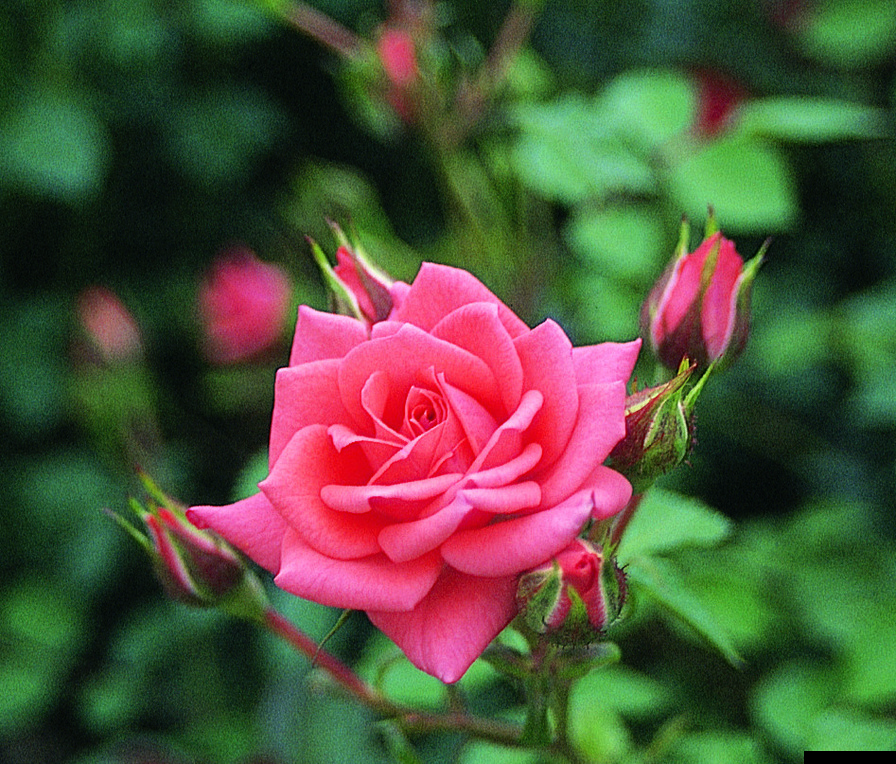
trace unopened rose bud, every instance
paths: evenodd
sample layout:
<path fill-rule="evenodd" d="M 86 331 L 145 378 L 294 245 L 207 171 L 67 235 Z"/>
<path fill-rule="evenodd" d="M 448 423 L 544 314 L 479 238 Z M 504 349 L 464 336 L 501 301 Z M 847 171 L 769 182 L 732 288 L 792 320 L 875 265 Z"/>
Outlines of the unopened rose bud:
<path fill-rule="evenodd" d="M 548 564 L 523 575 L 518 584 L 517 599 L 522 623 L 532 632 L 545 635 L 554 643 L 566 645 L 586 645 L 598 640 L 606 629 L 619 617 L 625 597 L 626 586 L 624 573 L 617 566 L 614 558 L 605 558 L 599 548 L 585 540 L 575 539 Z"/>
<path fill-rule="evenodd" d="M 310 241 L 312 251 L 329 289 L 336 312 L 357 318 L 370 325 L 386 319 L 394 308 L 402 286 L 400 282 L 396 282 L 383 271 L 372 264 L 366 254 L 357 242 L 350 242 L 340 227 L 334 224 L 332 228 L 339 244 L 336 254 L 337 266 L 331 266 L 324 252 L 314 241 Z"/>
<path fill-rule="evenodd" d="M 236 615 L 243 617 L 258 617 L 265 602 L 263 592 L 257 579 L 237 553 L 225 542 L 212 532 L 199 529 L 187 520 L 184 508 L 162 493 L 148 476 L 144 475 L 140 478 L 152 497 L 146 506 L 132 499 L 131 507 L 144 524 L 145 533 L 117 514 L 110 514 L 144 549 L 149 556 L 156 574 L 167 594 L 174 600 L 196 607 L 221 606 Z"/>
<path fill-rule="evenodd" d="M 626 435 L 614 448 L 610 455 L 608 464 L 631 482 L 635 493 L 641 493 L 660 477 L 679 465 L 689 452 L 694 438 L 693 409 L 706 377 L 686 395 L 686 384 L 696 367 L 683 365 L 677 375 L 664 384 L 636 392 L 627 397 L 625 415 Z"/>
<path fill-rule="evenodd" d="M 641 317 L 642 333 L 661 363 L 668 368 L 676 370 L 685 358 L 695 362 L 701 370 L 716 362 L 730 363 L 740 354 L 747 342 L 750 322 L 750 297 L 752 285 L 763 257 L 765 247 L 746 265 L 736 251 L 734 243 L 717 231 L 708 236 L 693 253 L 687 253 L 688 227 L 685 222 L 675 257 L 650 293 L 642 308 Z"/>
<path fill-rule="evenodd" d="M 275 347 L 283 337 L 289 316 L 292 293 L 292 285 L 288 276 L 279 266 L 261 261 L 249 249 L 237 248 L 219 256 L 201 285 L 198 296 L 199 310 L 205 335 L 203 349 L 208 360 L 217 364 L 232 364 L 251 359 Z"/>
<path fill-rule="evenodd" d="M 406 30 L 399 28 L 386 26 L 382 29 L 377 42 L 377 55 L 389 81 L 397 88 L 405 88 L 411 85 L 419 75 L 415 43 L 410 33 Z"/>
<path fill-rule="evenodd" d="M 81 327 L 92 345 L 107 363 L 131 360 L 141 357 L 143 348 L 141 334 L 135 319 L 115 293 L 105 287 L 94 286 L 82 291 L 77 300 L 77 312 Z"/>

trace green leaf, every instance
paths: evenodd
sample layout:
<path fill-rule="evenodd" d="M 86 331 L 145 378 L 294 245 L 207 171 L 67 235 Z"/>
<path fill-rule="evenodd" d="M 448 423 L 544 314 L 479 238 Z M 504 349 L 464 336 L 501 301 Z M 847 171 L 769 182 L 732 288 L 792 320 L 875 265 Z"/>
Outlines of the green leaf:
<path fill-rule="evenodd" d="M 757 740 L 742 733 L 722 731 L 708 731 L 684 736 L 670 751 L 669 760 L 675 764 L 768 764 L 772 761 Z"/>
<path fill-rule="evenodd" d="M 702 547 L 713 546 L 724 540 L 730 535 L 733 525 L 728 518 L 695 499 L 668 490 L 653 488 L 646 494 L 625 531 L 618 550 L 618 558 L 622 564 L 642 556 L 666 552 L 679 548 L 693 546 Z"/>
<path fill-rule="evenodd" d="M 841 100 L 803 97 L 777 97 L 748 101 L 740 108 L 738 122 L 739 131 L 787 141 L 802 142 L 819 142 L 858 138 L 882 137 L 884 128 L 884 114 L 880 109 Z"/>
<path fill-rule="evenodd" d="M 688 590 L 686 583 L 670 562 L 657 558 L 639 558 L 625 567 L 631 590 L 638 596 L 646 596 L 677 621 L 690 627 L 694 632 L 720 651 L 729 663 L 736 667 L 741 666 L 743 662 L 728 634 L 693 592 Z"/>
<path fill-rule="evenodd" d="M 524 183 L 549 198 L 570 204 L 589 198 L 601 198 L 611 193 L 626 192 L 634 194 L 651 193 L 655 186 L 655 178 L 646 158 L 635 153 L 617 133 L 610 117 L 600 105 L 577 96 L 567 96 L 553 103 L 544 105 L 528 105 L 517 109 L 514 116 L 522 132 L 511 153 L 511 165 Z"/>
<path fill-rule="evenodd" d="M 667 252 L 666 234 L 659 211 L 651 206 L 629 204 L 592 209 L 588 208 L 578 210 L 573 216 L 564 233 L 571 247 L 585 259 L 588 265 L 601 275 L 639 285 L 646 284 L 657 274 L 657 266 L 671 256 L 671 250 Z"/>
<path fill-rule="evenodd" d="M 782 665 L 758 684 L 751 700 L 751 709 L 755 724 L 761 728 L 778 744 L 794 756 L 801 756 L 807 745 L 816 716 L 830 703 L 835 694 L 834 679 L 830 672 L 803 663 L 788 663 Z"/>
<path fill-rule="evenodd" d="M 871 66 L 882 62 L 891 56 L 896 37 L 896 9 L 890 0 L 826 0 L 811 5 L 806 18 L 801 21 L 799 38 L 804 51 L 810 56 L 825 63 L 842 67 Z"/>
<path fill-rule="evenodd" d="M 673 204 L 680 207 L 692 221 L 704 221 L 709 205 L 714 208 L 717 219 L 724 222 L 726 232 L 767 234 L 771 232 L 789 230 L 795 222 L 798 210 L 796 194 L 791 177 L 791 170 L 782 152 L 774 145 L 744 136 L 733 135 L 705 144 L 693 152 L 671 157 L 668 182 Z"/>
<path fill-rule="evenodd" d="M 890 718 L 877 717 L 856 710 L 836 708 L 824 710 L 813 719 L 806 743 L 806 750 L 816 751 L 896 751 L 896 721 Z"/>
<path fill-rule="evenodd" d="M 670 70 L 645 70 L 623 73 L 600 93 L 599 104 L 622 140 L 634 142 L 642 152 L 650 152 L 686 130 L 693 118 L 696 105 L 696 97 L 690 81 L 680 73 Z"/>

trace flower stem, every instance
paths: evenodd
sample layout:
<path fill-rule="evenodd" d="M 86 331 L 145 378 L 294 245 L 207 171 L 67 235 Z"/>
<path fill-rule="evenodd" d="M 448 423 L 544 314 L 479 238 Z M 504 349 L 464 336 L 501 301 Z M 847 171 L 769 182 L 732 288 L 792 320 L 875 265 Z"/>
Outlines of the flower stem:
<path fill-rule="evenodd" d="M 610 544 L 611 548 L 615 549 L 618 545 L 628 525 L 635 513 L 643 498 L 644 493 L 637 493 L 632 496 L 628 503 L 619 515 L 613 527 Z"/>
<path fill-rule="evenodd" d="M 286 641 L 315 664 L 327 672 L 336 683 L 359 701 L 384 718 L 392 718 L 405 732 L 422 733 L 452 730 L 466 733 L 474 737 L 513 747 L 522 747 L 522 728 L 516 724 L 471 715 L 462 710 L 451 710 L 445 713 L 420 711 L 389 700 L 378 690 L 360 678 L 346 665 L 330 653 L 318 647 L 315 641 L 272 608 L 268 608 L 264 615 L 263 624 L 267 630 Z"/>
<path fill-rule="evenodd" d="M 299 31 L 345 58 L 352 58 L 359 54 L 360 48 L 360 42 L 356 34 L 322 12 L 302 2 L 294 2 L 278 11 L 280 16 Z"/>

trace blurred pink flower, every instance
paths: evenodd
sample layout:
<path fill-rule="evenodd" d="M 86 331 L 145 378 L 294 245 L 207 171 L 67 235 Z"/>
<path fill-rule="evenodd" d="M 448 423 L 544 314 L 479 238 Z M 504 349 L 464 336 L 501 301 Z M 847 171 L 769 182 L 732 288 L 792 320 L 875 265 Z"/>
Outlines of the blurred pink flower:
<path fill-rule="evenodd" d="M 84 290 L 79 296 L 77 302 L 77 314 L 81 325 L 90 341 L 106 361 L 118 361 L 132 359 L 140 355 L 143 347 L 140 330 L 134 318 L 114 292 L 102 286 L 93 286 Z"/>
<path fill-rule="evenodd" d="M 203 351 L 208 360 L 217 364 L 230 364 L 248 360 L 274 347 L 284 334 L 292 295 L 292 285 L 287 275 L 279 266 L 261 261 L 248 249 L 238 248 L 229 251 L 218 257 L 199 289 L 198 302 L 204 333 Z"/>

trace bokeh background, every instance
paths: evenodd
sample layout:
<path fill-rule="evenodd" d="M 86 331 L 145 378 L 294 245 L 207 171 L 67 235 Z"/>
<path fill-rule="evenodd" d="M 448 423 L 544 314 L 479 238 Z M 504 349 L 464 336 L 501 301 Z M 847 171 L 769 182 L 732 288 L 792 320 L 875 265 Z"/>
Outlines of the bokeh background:
<path fill-rule="evenodd" d="M 696 449 L 664 486 L 708 503 L 735 523 L 726 545 L 677 553 L 674 562 L 683 583 L 730 636 L 745 662 L 736 669 L 682 626 L 640 611 L 618 635 L 624 667 L 588 676 L 576 687 L 573 738 L 608 761 L 752 762 L 799 761 L 804 749 L 896 749 L 896 162 L 896 6 L 888 0 L 569 0 L 384 4 L 370 0 L 315 0 L 313 6 L 352 32 L 352 59 L 296 30 L 291 4 L 242 0 L 4 0 L 0 12 L 0 761 L 15 764 L 128 762 L 293 763 L 390 761 L 390 730 L 316 682 L 306 662 L 252 627 L 165 600 L 143 553 L 102 510 L 126 513 L 137 462 L 169 493 L 188 503 L 223 503 L 248 494 L 263 476 L 275 369 L 288 359 L 288 320 L 278 343 L 247 360 L 224 364 L 208 353 L 198 296 L 217 256 L 245 247 L 289 276 L 291 317 L 299 301 L 326 308 L 326 296 L 304 236 L 334 252 L 328 218 L 355 229 L 370 255 L 397 277 L 411 279 L 422 259 L 459 264 L 480 277 L 530 324 L 554 316 L 578 344 L 635 337 L 639 304 L 673 252 L 683 213 L 692 221 L 696 245 L 709 206 L 745 258 L 774 237 L 754 293 L 754 332 L 743 358 L 708 386 L 698 408 Z M 414 29 L 422 89 L 401 95 L 377 59 L 375 42 L 389 23 Z M 416 740 L 402 761 L 530 762 L 543 760 L 442 734 Z M 330 643 L 334 651 L 369 674 L 392 650 L 356 614 Z M 461 686 L 479 713 L 516 713 L 520 691 L 478 664 Z M 508 16 L 524 20 L 535 19 L 492 86 L 477 80 Z M 442 689 L 398 660 L 384 676 L 398 697 L 438 705 Z M 319 639 L 339 614 L 271 591 L 277 605 Z M 92 309 L 118 329 L 111 346 L 90 333 Z M 134 320 L 121 319 L 113 294 Z"/>

